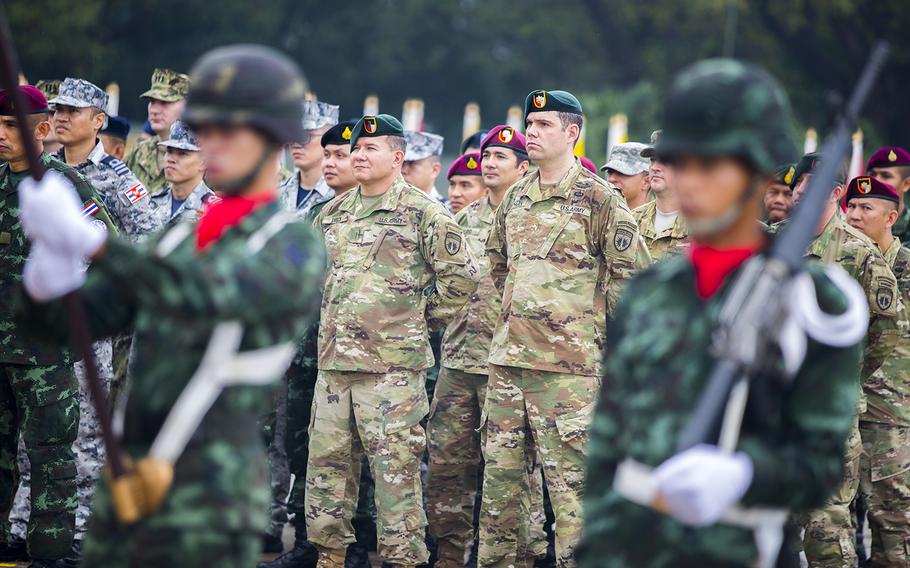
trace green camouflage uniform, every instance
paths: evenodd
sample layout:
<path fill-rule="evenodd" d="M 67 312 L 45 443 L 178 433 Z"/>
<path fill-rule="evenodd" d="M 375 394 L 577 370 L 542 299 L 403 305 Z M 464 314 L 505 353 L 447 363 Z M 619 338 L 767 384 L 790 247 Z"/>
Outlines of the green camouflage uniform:
<path fill-rule="evenodd" d="M 655 262 L 683 252 L 689 247 L 688 232 L 682 215 L 678 214 L 672 225 L 658 235 L 655 228 L 656 201 L 651 201 L 631 211 L 633 216 L 638 224 L 640 234 Z"/>
<path fill-rule="evenodd" d="M 81 293 L 93 337 L 111 336 L 134 325 L 131 388 L 126 406 L 122 442 L 125 453 L 135 459 L 146 455 L 163 423 L 199 365 L 216 324 L 235 319 L 245 326 L 241 351 L 258 349 L 297 338 L 315 315 L 324 260 L 321 246 L 304 224 L 297 223 L 274 202 L 259 207 L 201 252 L 197 251 L 192 223 L 182 222 L 137 249 L 116 240 L 109 240 L 103 258 L 92 265 Z M 93 516 L 84 547 L 83 567 L 156 566 L 251 566 L 255 562 L 260 533 L 265 529 L 269 497 L 263 448 L 255 418 L 265 411 L 271 399 L 271 389 L 240 384 L 226 388 L 206 415 L 175 466 L 173 485 L 158 512 L 136 524 L 124 527 L 116 518 L 107 484 L 99 486 L 93 506 Z M 38 305 L 24 299 L 25 312 L 20 319 L 30 321 L 38 332 L 63 336 L 53 323 L 64 320 L 61 302 Z"/>
<path fill-rule="evenodd" d="M 910 564 L 910 461 L 910 341 L 906 327 L 894 353 L 863 384 L 867 403 L 866 412 L 860 416 L 860 431 L 863 447 L 860 470 L 860 490 L 867 508 L 872 534 L 870 567 L 903 566 Z M 905 310 L 910 304 L 910 251 L 896 239 L 884 253 L 885 259 L 894 272 Z"/>
<path fill-rule="evenodd" d="M 628 457 L 654 468 L 675 454 L 678 437 L 686 425 L 715 365 L 712 347 L 715 322 L 739 270 L 733 273 L 715 296 L 703 301 L 696 293 L 694 268 L 686 256 L 676 256 L 639 275 L 628 287 L 612 321 L 605 350 L 604 380 L 591 430 L 585 509 L 585 537 L 579 552 L 583 568 L 726 568 L 756 566 L 757 555 L 753 531 L 720 523 L 704 528 L 685 527 L 674 519 L 625 499 L 612 488 L 617 465 Z M 860 355 L 858 345 L 845 349 L 828 348 L 809 339 L 805 359 L 792 382 L 782 382 L 777 375 L 759 376 L 752 384 L 738 448 L 752 458 L 754 478 L 743 500 L 742 505 L 804 509 L 820 505 L 841 478 L 843 442 L 851 428 L 859 387 L 857 376 Z M 816 267 L 810 267 L 821 307 L 828 313 L 842 313 L 846 305 L 845 297 Z"/>
<path fill-rule="evenodd" d="M 375 482 L 379 555 L 387 563 L 413 565 L 426 562 L 428 556 L 424 540 L 425 519 L 419 471 L 427 440 L 420 422 L 428 411 L 424 372 L 434 362 L 428 341 L 428 329 L 441 327 L 455 315 L 476 288 L 477 270 L 463 242 L 463 232 L 444 208 L 399 176 L 386 193 L 364 204 L 359 187 L 325 206 L 314 223 L 323 230 L 330 263 L 322 302 L 318 349 L 319 370 L 311 419 L 306 491 L 307 534 L 310 541 L 322 549 L 342 550 L 354 541 L 351 519 L 357 499 L 360 461 L 366 451 Z"/>
<path fill-rule="evenodd" d="M 468 302 L 447 327 L 442 346 L 442 370 L 436 383 L 428 424 L 429 463 L 426 487 L 427 497 L 427 513 L 430 531 L 437 540 L 438 549 L 436 566 L 440 568 L 463 568 L 465 564 L 465 550 L 471 548 L 474 538 L 474 509 L 481 464 L 481 448 L 485 437 L 482 425 L 482 415 L 488 378 L 489 349 L 502 300 L 493 282 L 488 259 L 484 248 L 495 218 L 495 208 L 486 196 L 464 208 L 456 216 L 456 220 L 463 228 L 467 245 L 477 263 L 481 277 L 477 289 Z M 518 557 L 525 560 L 546 554 L 547 543 L 543 527 L 544 519 L 541 466 L 529 459 L 527 487 L 522 492 Z"/>
<path fill-rule="evenodd" d="M 836 263 L 858 281 L 867 294 L 870 314 L 869 328 L 860 377 L 863 385 L 893 352 L 900 339 L 901 330 L 906 320 L 901 307 L 900 297 L 894 275 L 875 244 L 862 233 L 849 225 L 836 213 L 809 247 L 808 254 L 826 264 Z M 859 490 L 860 457 L 862 450 L 857 418 L 865 409 L 865 399 L 861 396 L 857 411 L 846 447 L 844 476 L 839 487 L 823 508 L 808 513 L 804 518 L 805 532 L 803 544 L 806 555 L 813 568 L 852 566 L 856 563 L 855 536 L 855 525 L 850 507 Z M 772 230 L 779 228 L 783 222 L 776 225 Z"/>
<path fill-rule="evenodd" d="M 65 349 L 23 338 L 12 316 L 12 300 L 22 279 L 22 270 L 30 247 L 18 219 L 18 185 L 29 173 L 12 173 L 7 163 L 0 166 L 0 293 L 4 298 L 0 312 L 0 539 L 7 540 L 9 530 L 8 519 L 18 484 L 17 445 L 21 433 L 30 467 L 31 513 L 27 536 L 30 554 L 34 558 L 59 558 L 69 551 L 74 534 L 77 499 L 75 455 L 71 446 L 75 440 L 80 417 L 79 386 L 73 371 L 73 359 Z M 46 153 L 41 153 L 41 160 L 46 169 L 62 173 L 76 188 L 83 206 L 84 215 L 101 229 L 116 233 L 101 197 L 76 170 Z M 62 318 L 49 325 L 65 329 L 67 321 Z"/>
<path fill-rule="evenodd" d="M 510 188 L 498 210 L 487 244 L 493 280 L 503 296 L 502 308 L 493 336 L 489 359 L 490 375 L 485 406 L 486 429 L 484 489 L 479 531 L 479 566 L 507 566 L 516 564 L 522 482 L 529 453 L 541 461 L 556 521 L 556 552 L 559 566 L 573 565 L 573 553 L 581 534 L 581 498 L 584 488 L 584 461 L 587 433 L 599 380 L 597 374 L 607 315 L 612 312 L 622 289 L 635 270 L 646 266 L 651 260 L 639 236 L 638 228 L 623 198 L 576 160 L 560 183 L 541 189 L 538 172 L 527 176 Z"/>

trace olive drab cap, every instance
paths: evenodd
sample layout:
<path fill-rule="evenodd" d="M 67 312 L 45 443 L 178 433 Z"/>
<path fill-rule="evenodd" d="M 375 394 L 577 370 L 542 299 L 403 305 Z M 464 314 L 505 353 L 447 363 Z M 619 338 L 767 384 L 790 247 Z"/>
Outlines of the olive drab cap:
<path fill-rule="evenodd" d="M 655 147 L 656 155 L 671 158 L 679 154 L 714 156 L 736 156 L 744 159 L 759 172 L 773 174 L 779 165 L 793 161 L 797 154 L 794 140 L 792 112 L 787 94 L 775 79 L 759 67 L 730 59 L 709 59 L 690 65 L 676 76 L 665 99 L 662 114 L 662 133 Z"/>
<path fill-rule="evenodd" d="M 190 72 L 190 85 L 186 107 L 182 118 L 192 129 L 204 124 L 218 124 L 248 126 L 258 129 L 280 144 L 285 144 L 304 139 L 302 101 L 308 86 L 300 69 L 289 57 L 274 49 L 259 45 L 240 44 L 213 49 L 203 55 Z"/>
<path fill-rule="evenodd" d="M 360 137 L 371 137 L 390 136 L 405 137 L 404 129 L 399 120 L 392 116 L 387 114 L 381 114 L 374 116 L 364 116 L 357 122 L 353 130 L 350 141 L 352 148 Z"/>
<path fill-rule="evenodd" d="M 582 115 L 583 111 L 581 104 L 577 98 L 570 92 L 559 90 L 550 91 L 542 90 L 537 90 L 527 94 L 525 105 L 525 119 L 530 113 L 537 112 L 554 111 Z"/>

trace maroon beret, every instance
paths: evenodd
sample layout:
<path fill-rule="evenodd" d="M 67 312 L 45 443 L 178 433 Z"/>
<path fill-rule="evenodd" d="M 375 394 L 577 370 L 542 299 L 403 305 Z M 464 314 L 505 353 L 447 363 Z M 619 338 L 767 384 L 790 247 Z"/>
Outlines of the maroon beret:
<path fill-rule="evenodd" d="M 509 148 L 525 154 L 527 153 L 525 136 L 511 127 L 506 125 L 499 125 L 489 131 L 481 143 L 480 149 L 481 155 L 485 148 L 495 146 Z"/>
<path fill-rule="evenodd" d="M 583 167 L 590 171 L 596 175 L 598 174 L 596 166 L 593 161 L 588 158 L 584 156 L 580 156 L 579 159 Z"/>
<path fill-rule="evenodd" d="M 474 152 L 470 152 L 461 156 L 453 162 L 448 170 L 447 179 L 455 175 L 481 175 L 480 162 L 481 158 L 480 154 Z"/>
<path fill-rule="evenodd" d="M 853 198 L 878 198 L 892 201 L 896 203 L 900 200 L 895 189 L 890 185 L 870 176 L 860 176 L 851 180 L 847 188 L 847 192 L 845 198 L 845 202 L 849 202 Z"/>
<path fill-rule="evenodd" d="M 44 112 L 48 112 L 48 104 L 45 95 L 35 87 L 30 85 L 23 85 L 18 87 L 26 104 L 25 114 L 35 114 Z M 0 92 L 0 115 L 5 116 L 10 116 L 14 115 L 14 109 L 12 99 L 7 91 L 3 88 Z"/>
<path fill-rule="evenodd" d="M 871 168 L 881 167 L 904 166 L 910 165 L 910 153 L 903 149 L 897 146 L 885 146 L 874 152 L 867 162 L 865 170 L 867 173 Z"/>

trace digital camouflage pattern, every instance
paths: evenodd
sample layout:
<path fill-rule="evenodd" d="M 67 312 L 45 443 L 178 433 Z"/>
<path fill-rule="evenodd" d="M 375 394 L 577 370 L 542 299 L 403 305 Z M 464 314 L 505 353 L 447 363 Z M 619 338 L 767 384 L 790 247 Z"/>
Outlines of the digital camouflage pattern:
<path fill-rule="evenodd" d="M 107 242 L 105 256 L 91 266 L 81 293 L 93 337 L 109 337 L 134 326 L 130 395 L 126 403 L 122 442 L 126 454 L 134 459 L 146 455 L 163 422 L 198 366 L 216 324 L 235 319 L 245 326 L 241 351 L 256 349 L 298 338 L 315 314 L 325 258 L 318 241 L 304 224 L 290 222 L 274 201 L 256 209 L 201 252 L 197 252 L 192 226 L 184 222 L 152 239 L 138 249 L 114 239 Z M 136 526 L 124 527 L 115 518 L 107 485 L 99 485 L 93 507 L 93 521 L 85 541 L 83 566 L 133 566 L 142 564 L 148 554 L 158 555 L 158 565 L 187 565 L 187 558 L 199 556 L 199 550 L 186 548 L 203 542 L 211 559 L 232 551 L 255 551 L 267 521 L 268 499 L 264 453 L 256 422 L 271 402 L 271 389 L 254 386 L 235 386 L 225 389 L 202 422 L 175 467 L 173 486 L 159 511 Z M 24 297 L 20 321 L 27 321 L 36 333 L 53 334 L 62 342 L 66 334 L 53 324 L 64 319 L 61 302 L 38 305 Z M 169 535 L 168 546 L 147 548 Z M 254 554 L 233 560 L 253 565 Z"/>
<path fill-rule="evenodd" d="M 133 148 L 124 158 L 125 165 L 145 187 L 151 195 L 155 195 L 163 191 L 167 182 L 164 177 L 163 166 L 163 150 L 158 145 L 162 140 L 157 134 L 148 139 L 137 141 Z"/>
<path fill-rule="evenodd" d="M 610 169 L 625 175 L 636 175 L 648 172 L 650 167 L 650 160 L 641 156 L 641 151 L 648 147 L 644 144 L 636 142 L 628 142 L 614 145 L 611 149 L 608 161 L 601 169 L 602 171 Z"/>
<path fill-rule="evenodd" d="M 295 169 L 292 176 L 283 181 L 279 185 L 279 199 L 286 210 L 294 212 L 299 218 L 312 221 L 318 212 L 313 212 L 314 209 L 332 200 L 335 196 L 335 191 L 325 183 L 324 178 L 320 177 L 315 188 L 311 188 L 310 194 L 302 200 L 298 206 L 297 199 L 298 193 L 301 189 L 299 185 L 299 171 Z"/>
<path fill-rule="evenodd" d="M 653 200 L 633 210 L 632 214 L 639 227 L 640 234 L 655 262 L 676 255 L 683 253 L 689 248 L 690 242 L 684 218 L 681 214 L 677 215 L 671 226 L 658 234 L 655 227 L 656 209 L 656 201 Z"/>
<path fill-rule="evenodd" d="M 435 156 L 441 156 L 443 152 L 444 142 L 444 137 L 433 133 L 418 131 L 405 131 L 406 148 L 405 161 L 416 161 Z"/>
<path fill-rule="evenodd" d="M 477 269 L 464 243 L 463 230 L 441 206 L 399 176 L 374 207 L 363 208 L 359 187 L 324 206 L 315 222 L 324 235 L 329 261 L 321 312 L 319 343 L 319 369 L 324 370 L 382 373 L 399 370 L 422 370 L 433 365 L 434 361 L 428 340 L 428 330 L 442 327 L 455 316 L 476 288 Z"/>
<path fill-rule="evenodd" d="M 428 412 L 423 370 L 404 370 L 385 373 L 334 371 L 320 369 L 316 385 L 310 428 L 309 460 L 306 476 L 306 519 L 308 540 L 323 552 L 344 550 L 356 540 L 351 520 L 357 505 L 362 457 L 367 454 L 374 479 L 377 520 L 378 553 L 381 559 L 391 564 L 413 566 L 425 563 L 429 557 L 424 540 L 426 523 L 420 477 L 420 463 L 426 449 L 426 434 L 420 421 Z"/>
<path fill-rule="evenodd" d="M 616 309 L 605 352 L 603 383 L 591 429 L 585 507 L 585 537 L 580 551 L 580 565 L 585 568 L 673 568 L 754 566 L 757 558 L 753 531 L 723 524 L 702 528 L 686 527 L 670 517 L 623 499 L 613 488 L 616 467 L 627 457 L 654 468 L 675 454 L 677 441 L 707 384 L 715 360 L 711 349 L 717 316 L 740 270 L 733 273 L 715 296 L 703 301 L 696 293 L 695 270 L 686 256 L 677 256 L 655 265 L 632 281 Z M 737 449 L 751 457 L 755 476 L 741 503 L 747 507 L 778 507 L 802 511 L 820 505 L 841 479 L 843 446 L 855 417 L 860 347 L 830 348 L 808 339 L 806 357 L 792 381 L 780 381 L 781 363 L 770 361 L 766 373 L 753 381 Z M 815 264 L 809 264 L 820 306 L 827 313 L 842 313 L 847 300 Z"/>
<path fill-rule="evenodd" d="M 158 227 L 152 211 L 148 191 L 126 166 L 123 162 L 105 152 L 103 145 L 100 140 L 84 162 L 75 166 L 76 170 L 86 178 L 103 200 L 120 234 L 131 242 L 135 243 Z M 61 148 L 55 156 L 65 163 L 65 148 Z"/>
<path fill-rule="evenodd" d="M 497 365 L 591 376 L 597 374 L 607 315 L 611 312 L 624 285 L 636 270 L 650 264 L 650 256 L 640 239 L 637 225 L 622 197 L 608 187 L 604 181 L 586 170 L 576 160 L 561 182 L 553 187 L 541 189 L 538 172 L 527 176 L 511 187 L 497 210 L 494 224 L 486 246 L 494 282 L 503 295 L 502 310 L 494 332 L 489 361 Z"/>
<path fill-rule="evenodd" d="M 86 80 L 66 77 L 59 86 L 57 94 L 54 98 L 48 101 L 48 105 L 63 105 L 78 108 L 84 108 L 93 107 L 105 112 L 107 111 L 109 98 L 106 92 L 94 84 Z"/>
<path fill-rule="evenodd" d="M 198 140 L 194 132 L 188 126 L 185 122 L 178 120 L 171 125 L 168 139 L 157 143 L 157 146 L 161 148 L 173 148 L 182 150 L 195 152 L 200 151 Z"/>
<path fill-rule="evenodd" d="M 661 120 L 662 132 L 654 150 L 658 156 L 668 157 L 677 154 L 741 156 L 762 173 L 773 173 L 780 164 L 792 162 L 796 155 L 796 147 L 793 134 L 793 113 L 786 93 L 777 80 L 757 66 L 730 59 L 709 59 L 691 65 L 677 75 L 666 96 Z"/>
<path fill-rule="evenodd" d="M 172 214 L 174 198 L 172 188 L 168 184 L 162 192 L 151 196 L 151 211 L 156 223 L 155 227 L 158 228 L 184 220 L 191 222 L 197 221 L 205 212 L 207 207 L 218 200 L 214 192 L 206 185 L 204 181 L 200 181 L 193 191 Z"/>
<path fill-rule="evenodd" d="M 326 127 L 331 127 L 338 123 L 340 107 L 335 105 L 316 100 L 303 100 L 303 117 L 302 126 L 304 130 L 314 130 Z"/>

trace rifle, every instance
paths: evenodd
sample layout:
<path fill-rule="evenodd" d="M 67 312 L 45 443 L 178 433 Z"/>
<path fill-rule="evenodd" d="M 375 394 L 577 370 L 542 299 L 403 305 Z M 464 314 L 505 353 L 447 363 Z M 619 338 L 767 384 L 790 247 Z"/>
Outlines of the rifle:
<path fill-rule="evenodd" d="M 85 375 L 91 397 L 100 425 L 110 470 L 114 479 L 123 476 L 127 471 L 122 450 L 114 433 L 106 395 L 102 389 L 91 344 L 91 337 L 83 305 L 79 298 L 78 293 L 74 291 L 64 295 L 63 300 L 68 318 L 70 333 L 76 352 L 84 361 Z M 29 131 L 23 96 L 18 87 L 19 68 L 6 13 L 5 4 L 0 0 L 0 83 L 11 98 L 18 128 L 29 166 L 29 172 L 32 178 L 39 182 L 43 177 L 45 172 L 33 133 Z"/>

